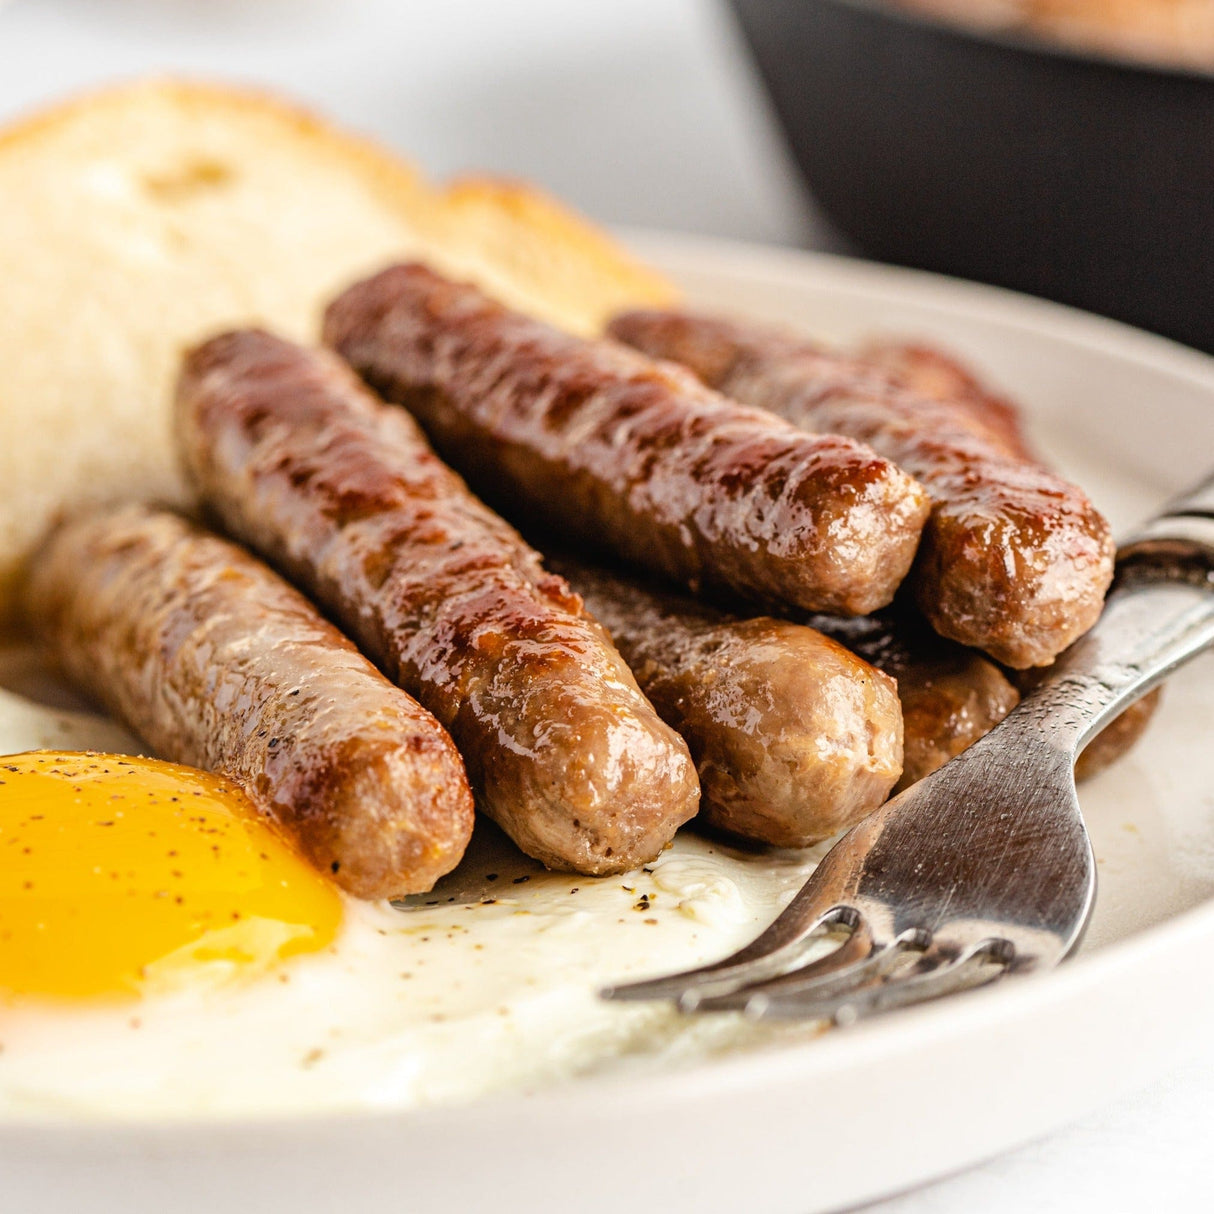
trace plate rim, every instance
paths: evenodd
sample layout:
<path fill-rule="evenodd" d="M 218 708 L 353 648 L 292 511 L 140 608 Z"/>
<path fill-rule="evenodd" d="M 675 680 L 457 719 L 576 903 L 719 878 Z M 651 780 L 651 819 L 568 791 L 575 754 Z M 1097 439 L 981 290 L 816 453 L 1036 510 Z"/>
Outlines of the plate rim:
<path fill-rule="evenodd" d="M 75 1114 L 0 1118 L 0 1144 L 58 1139 L 104 1143 L 106 1150 L 171 1140 L 173 1146 L 209 1152 L 218 1144 L 230 1146 L 252 1132 L 257 1139 L 325 1130 L 360 1133 L 369 1125 L 408 1131 L 411 1126 L 500 1121 L 503 1115 L 542 1122 L 567 1120 L 570 1109 L 592 1110 L 596 1121 L 619 1115 L 641 1099 L 650 1107 L 723 1097 L 734 1091 L 809 1083 L 815 1076 L 846 1069 L 858 1061 L 895 1054 L 924 1037 L 939 1039 L 960 1021 L 969 1028 L 1008 1024 L 1035 1008 L 1067 1005 L 1092 989 L 1121 979 L 1160 955 L 1190 951 L 1199 941 L 1214 942 L 1214 897 L 1054 970 L 883 1017 L 797 1043 L 783 1043 L 651 1072 L 581 1076 L 529 1092 L 516 1090 L 449 1104 L 223 1117 L 100 1117 Z M 1171 340 L 1113 320 L 1017 292 L 923 271 L 797 248 L 646 229 L 624 229 L 623 240 L 660 269 L 677 277 L 679 262 L 694 260 L 707 272 L 727 277 L 828 280 L 854 296 L 932 307 L 944 315 L 966 311 L 998 325 L 1057 340 L 1187 379 L 1214 399 L 1214 358 Z"/>
<path fill-rule="evenodd" d="M 640 1098 L 651 1103 L 686 1099 L 691 1086 L 699 1097 L 719 1096 L 730 1089 L 753 1086 L 754 1070 L 778 1070 L 783 1073 L 768 1078 L 780 1082 L 812 1080 L 815 1072 L 835 1071 L 838 1055 L 895 1053 L 901 1037 L 945 1033 L 960 1016 L 989 1026 L 1021 1017 L 1027 1005 L 1059 1004 L 1109 980 L 1109 972 L 1135 969 L 1144 956 L 1155 957 L 1163 943 L 1183 952 L 1195 940 L 1214 940 L 1214 897 L 1088 955 L 1080 955 L 1053 970 L 1020 976 L 1013 985 L 998 984 L 932 1003 L 910 1007 L 892 1015 L 863 1020 L 850 1027 L 830 1030 L 804 1042 L 763 1046 L 652 1073 L 605 1074 L 573 1077 L 532 1092 L 508 1091 L 457 1102 L 399 1108 L 388 1106 L 300 1113 L 198 1118 L 159 1113 L 155 1121 L 124 1117 L 90 1118 L 72 1116 L 0 1121 L 0 1143 L 11 1133 L 28 1139 L 84 1133 L 90 1138 L 141 1135 L 157 1139 L 187 1134 L 202 1139 L 249 1133 L 290 1133 L 329 1125 L 358 1130 L 370 1123 L 449 1120 L 463 1121 L 473 1115 L 494 1121 L 524 1105 L 536 1112 L 559 1116 L 567 1107 L 591 1101 L 599 1113 L 624 1111 Z M 795 1061 L 797 1076 L 787 1074 Z M 195 1144 L 210 1150 L 204 1140 Z"/>

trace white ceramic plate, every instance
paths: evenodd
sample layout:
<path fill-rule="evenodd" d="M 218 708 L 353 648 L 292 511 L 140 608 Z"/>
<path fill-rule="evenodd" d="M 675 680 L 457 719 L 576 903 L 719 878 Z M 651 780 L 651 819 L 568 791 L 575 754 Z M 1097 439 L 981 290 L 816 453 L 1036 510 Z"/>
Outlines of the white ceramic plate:
<path fill-rule="evenodd" d="M 6 1126 L 0 1132 L 4 1208 L 34 1214 L 78 1208 L 127 1214 L 210 1214 L 223 1209 L 289 1210 L 296 1214 L 372 1208 L 591 1213 L 638 1206 L 665 1214 L 742 1210 L 798 1214 L 841 1208 L 953 1170 L 1047 1132 L 1166 1067 L 1206 1028 L 1214 998 L 1214 969 L 1203 963 L 1214 943 L 1214 768 L 1203 742 L 1214 711 L 1214 663 L 1204 658 L 1176 678 L 1151 733 L 1132 755 L 1081 792 L 1099 860 L 1101 887 L 1095 919 L 1081 957 L 1059 970 L 825 1035 L 804 1045 L 705 1062 L 690 1070 L 579 1081 L 551 1091 L 423 1112 L 264 1124 Z M 669 271 L 698 303 L 799 323 L 831 339 L 885 331 L 939 339 L 1024 403 L 1040 446 L 1124 528 L 1203 471 L 1214 455 L 1214 361 L 1139 332 L 1023 297 L 931 276 L 824 257 L 667 237 L 637 238 L 642 253 Z"/>

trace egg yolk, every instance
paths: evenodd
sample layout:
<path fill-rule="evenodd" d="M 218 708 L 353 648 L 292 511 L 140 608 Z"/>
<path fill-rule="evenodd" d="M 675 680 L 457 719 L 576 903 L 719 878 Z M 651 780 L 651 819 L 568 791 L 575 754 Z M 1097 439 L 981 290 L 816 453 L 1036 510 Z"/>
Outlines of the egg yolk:
<path fill-rule="evenodd" d="M 0 758 L 0 999 L 128 998 L 259 973 L 291 955 L 321 949 L 332 941 L 341 919 L 341 895 L 279 836 L 233 783 L 197 770 L 154 760 L 88 752 L 34 752 Z"/>

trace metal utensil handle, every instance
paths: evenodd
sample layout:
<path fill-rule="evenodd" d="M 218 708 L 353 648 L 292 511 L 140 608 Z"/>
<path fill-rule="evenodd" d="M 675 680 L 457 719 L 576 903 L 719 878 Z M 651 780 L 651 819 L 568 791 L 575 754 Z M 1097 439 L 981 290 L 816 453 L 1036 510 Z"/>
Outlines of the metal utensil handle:
<path fill-rule="evenodd" d="M 1047 736 L 1049 744 L 1074 756 L 1113 718 L 1185 662 L 1214 643 L 1214 480 L 1212 476 L 1195 490 L 1179 498 L 1127 540 L 1118 553 L 1118 576 L 1098 623 L 1059 658 L 1046 681 L 1027 695 L 1013 715 L 1019 726 Z"/>

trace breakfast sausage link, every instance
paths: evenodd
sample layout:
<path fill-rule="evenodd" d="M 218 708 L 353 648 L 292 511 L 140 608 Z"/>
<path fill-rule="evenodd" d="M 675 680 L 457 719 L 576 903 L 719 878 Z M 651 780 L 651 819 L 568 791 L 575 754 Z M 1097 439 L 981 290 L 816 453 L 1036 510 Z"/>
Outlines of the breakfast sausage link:
<path fill-rule="evenodd" d="M 225 525 L 308 591 L 391 677 L 428 707 L 450 731 L 463 754 L 479 804 L 525 851 L 551 866 L 592 873 L 621 871 L 653 858 L 697 808 L 698 784 L 686 746 L 646 702 L 624 661 L 563 580 L 544 571 L 539 556 L 518 534 L 470 493 L 462 480 L 438 459 L 409 415 L 377 400 L 339 359 L 327 351 L 304 349 L 259 331 L 217 336 L 188 355 L 179 383 L 177 419 L 181 453 L 204 503 Z"/>
<path fill-rule="evenodd" d="M 328 307 L 324 336 L 380 394 L 411 411 L 439 449 L 483 493 L 522 515 L 686 584 L 717 584 L 750 597 L 803 608 L 862 615 L 889 602 L 910 566 L 929 505 L 925 490 L 887 460 L 847 437 L 810 435 L 768 413 L 726 400 L 677 367 L 653 361 L 614 342 L 573 337 L 498 305 L 474 287 L 446 281 L 423 266 L 403 264 L 353 286 Z"/>
<path fill-rule="evenodd" d="M 810 430 L 841 433 L 870 445 L 922 481 L 934 503 L 916 564 L 914 583 L 919 607 L 942 635 L 986 651 L 1015 669 L 1047 664 L 1097 620 L 1112 576 L 1114 550 L 1108 524 L 1079 489 L 1019 454 L 971 409 L 911 391 L 881 367 L 822 350 L 798 336 L 755 324 L 678 313 L 634 312 L 615 318 L 609 329 L 615 336 L 652 355 L 683 362 L 712 387 Z"/>
<path fill-rule="evenodd" d="M 862 344 L 855 353 L 859 361 L 882 368 L 898 382 L 915 393 L 962 408 L 981 424 L 1010 456 L 1036 461 L 1037 457 L 1023 429 L 1021 412 L 1013 402 L 995 392 L 955 357 L 932 345 L 886 339 L 873 339 Z"/>
<path fill-rule="evenodd" d="M 606 570 L 563 558 L 549 562 L 570 581 L 609 632 L 660 715 L 684 736 L 696 762 L 702 788 L 701 819 L 739 836 L 781 846 L 804 847 L 854 824 L 884 802 L 902 769 L 902 719 L 894 681 L 812 628 L 768 617 L 744 619 L 726 615 L 680 596 L 663 593 Z"/>
<path fill-rule="evenodd" d="M 858 352 L 860 359 L 880 365 L 913 391 L 960 406 L 986 427 L 1010 454 L 1030 461 L 1038 458 L 1022 427 L 1022 415 L 1014 403 L 992 390 L 952 354 L 921 342 L 905 342 L 885 339 L 866 342 Z M 1160 703 L 1163 691 L 1161 686 L 1130 706 L 1091 741 L 1079 756 L 1075 766 L 1075 779 L 1082 783 L 1103 771 L 1130 750 L 1144 734 Z M 1050 669 L 1036 667 L 1013 673 L 1013 683 L 1021 694 L 1031 690 Z"/>
<path fill-rule="evenodd" d="M 916 613 L 896 608 L 859 619 L 814 615 L 805 620 L 896 680 L 904 724 L 904 762 L 902 775 L 893 791 L 898 792 L 928 775 L 990 731 L 1050 670 L 1045 667 L 1011 673 L 1011 678 L 979 653 L 939 637 Z M 1140 739 L 1159 704 L 1161 687 L 1129 707 L 1090 742 L 1076 762 L 1075 775 L 1078 782 L 1087 781 L 1123 756 Z"/>
<path fill-rule="evenodd" d="M 904 760 L 902 773 L 894 791 L 899 792 L 936 770 L 991 730 L 1019 702 L 1019 691 L 995 664 L 978 652 L 941 638 L 918 617 L 897 607 L 859 620 L 815 615 L 805 621 L 895 680 L 904 723 Z"/>
<path fill-rule="evenodd" d="M 224 774 L 294 837 L 309 860 L 357 897 L 384 898 L 424 891 L 459 862 L 473 827 L 472 795 L 455 745 L 432 715 L 382 676 L 308 601 L 245 551 L 165 511 L 128 507 L 67 522 L 53 533 L 33 561 L 25 599 L 29 620 L 71 678 L 124 722 L 162 757 Z"/>

